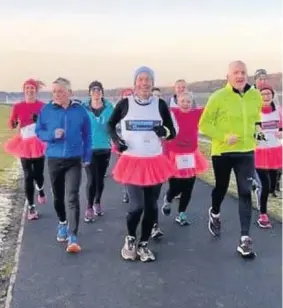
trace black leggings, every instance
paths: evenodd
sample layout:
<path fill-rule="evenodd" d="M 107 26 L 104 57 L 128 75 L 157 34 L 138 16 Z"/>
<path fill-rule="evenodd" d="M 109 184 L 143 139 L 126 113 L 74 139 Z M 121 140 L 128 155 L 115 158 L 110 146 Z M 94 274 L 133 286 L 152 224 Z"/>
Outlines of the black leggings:
<path fill-rule="evenodd" d="M 212 192 L 212 214 L 219 214 L 220 210 L 221 204 L 227 192 L 229 186 L 231 171 L 233 170 L 236 178 L 239 200 L 239 212 L 241 228 L 241 236 L 249 235 L 250 225 L 251 225 L 252 205 L 251 192 L 255 169 L 254 164 L 254 153 L 238 153 L 236 154 L 226 154 L 219 156 L 212 156 L 212 162 L 215 178 L 215 186 Z"/>
<path fill-rule="evenodd" d="M 178 211 L 179 213 L 184 212 L 185 212 L 189 203 L 190 202 L 193 189 L 195 182 L 196 177 L 192 177 L 190 178 L 170 178 L 169 181 L 169 188 L 166 194 L 166 198 L 169 203 L 171 203 L 174 198 L 180 194 L 181 194 L 180 198 Z"/>
<path fill-rule="evenodd" d="M 276 169 L 272 170 L 271 168 L 270 170 L 268 170 L 270 182 L 269 183 L 269 193 L 274 193 L 276 189 L 276 186 L 278 178 L 278 170 Z"/>
<path fill-rule="evenodd" d="M 147 186 L 143 187 L 134 185 L 128 185 L 128 190 L 130 197 L 130 209 L 127 215 L 127 223 L 128 235 L 136 237 L 136 230 L 141 218 L 142 214 L 144 214 L 143 216 L 141 230 L 141 236 L 140 241 L 143 242 L 143 241 L 148 242 L 153 226 L 156 219 L 157 207 L 157 200 L 159 195 L 161 184 L 159 185 L 151 186 Z"/>
<path fill-rule="evenodd" d="M 39 195 L 44 198 L 44 192 L 43 188 L 44 180 L 44 167 L 45 159 L 44 157 L 40 157 L 38 158 L 34 158 L 30 159 L 26 158 L 21 158 L 21 162 L 24 174 L 24 181 L 25 193 L 28 204 L 30 206 L 34 205 L 34 181 L 37 185 L 37 187 L 39 191 Z"/>
<path fill-rule="evenodd" d="M 104 178 L 106 171 L 108 167 L 111 154 L 110 150 L 102 153 L 92 152 L 92 160 L 90 165 L 85 168 L 87 177 L 86 194 L 88 202 L 88 207 L 92 209 L 93 203 L 98 204 L 101 202 L 101 198 L 104 187 Z"/>

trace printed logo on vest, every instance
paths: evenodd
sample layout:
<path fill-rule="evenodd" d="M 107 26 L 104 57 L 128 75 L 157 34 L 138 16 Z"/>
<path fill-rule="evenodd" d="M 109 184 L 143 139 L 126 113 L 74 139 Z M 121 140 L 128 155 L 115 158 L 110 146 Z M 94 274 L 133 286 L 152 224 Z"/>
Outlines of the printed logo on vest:
<path fill-rule="evenodd" d="M 161 121 L 159 120 L 126 120 L 125 123 L 126 130 L 131 131 L 152 131 L 153 129 L 153 127 L 161 125 Z"/>
<path fill-rule="evenodd" d="M 274 121 L 270 121 L 262 122 L 262 128 L 263 130 L 270 129 L 278 129 L 279 127 L 279 121 L 273 120 Z"/>

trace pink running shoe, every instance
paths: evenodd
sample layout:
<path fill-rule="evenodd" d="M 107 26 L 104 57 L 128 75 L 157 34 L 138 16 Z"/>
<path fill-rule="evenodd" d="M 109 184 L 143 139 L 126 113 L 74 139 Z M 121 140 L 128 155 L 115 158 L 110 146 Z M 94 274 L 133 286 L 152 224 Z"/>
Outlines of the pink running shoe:
<path fill-rule="evenodd" d="M 101 204 L 94 204 L 94 215 L 98 216 L 102 216 L 104 215 Z"/>
<path fill-rule="evenodd" d="M 39 217 L 38 213 L 35 206 L 29 206 L 27 215 L 27 219 L 30 220 L 37 220 Z"/>
<path fill-rule="evenodd" d="M 260 214 L 259 216 L 259 220 L 258 218 L 257 222 L 259 226 L 259 227 L 264 228 L 271 228 L 272 226 L 269 220 L 269 218 L 267 214 Z"/>
<path fill-rule="evenodd" d="M 85 212 L 85 214 L 84 221 L 88 223 L 90 222 L 94 222 L 95 218 L 95 216 L 93 208 L 87 208 Z"/>

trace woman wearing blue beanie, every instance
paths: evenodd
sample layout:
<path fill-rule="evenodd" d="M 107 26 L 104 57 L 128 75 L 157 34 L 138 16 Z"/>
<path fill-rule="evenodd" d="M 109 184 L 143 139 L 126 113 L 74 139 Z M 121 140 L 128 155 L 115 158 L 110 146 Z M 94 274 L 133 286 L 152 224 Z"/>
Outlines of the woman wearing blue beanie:
<path fill-rule="evenodd" d="M 143 262 L 156 260 L 154 254 L 148 247 L 148 242 L 156 218 L 157 204 L 161 185 L 165 182 L 173 175 L 175 171 L 174 167 L 163 153 L 162 144 L 162 139 L 171 139 L 175 137 L 176 133 L 172 119 L 168 108 L 166 102 L 162 99 L 154 97 L 151 94 L 154 83 L 154 73 L 149 67 L 141 67 L 134 73 L 134 82 L 135 94 L 118 102 L 109 121 L 108 125 L 111 137 L 121 155 L 113 170 L 113 176 L 116 181 L 127 185 L 130 196 L 130 209 L 127 215 L 127 226 L 128 232 L 121 253 L 123 258 L 127 260 L 135 260 L 138 256 Z M 136 237 L 136 230 L 139 224 L 142 214 L 144 214 L 141 226 L 141 236 L 138 243 Z M 116 125 L 120 123 L 121 127 L 121 138 L 116 131 Z"/>

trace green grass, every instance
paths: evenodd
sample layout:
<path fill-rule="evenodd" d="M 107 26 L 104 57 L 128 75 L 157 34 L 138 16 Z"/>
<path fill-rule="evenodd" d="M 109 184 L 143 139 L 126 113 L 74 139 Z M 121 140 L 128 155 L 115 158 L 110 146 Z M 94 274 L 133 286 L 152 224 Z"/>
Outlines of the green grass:
<path fill-rule="evenodd" d="M 0 185 L 5 182 L 6 182 L 7 178 L 6 177 L 6 173 L 7 169 L 11 168 L 12 164 L 15 162 L 15 158 L 4 151 L 3 144 L 6 140 L 12 136 L 13 136 L 14 132 L 10 129 L 9 129 L 7 125 L 11 109 L 11 107 L 10 106 L 6 106 L 0 105 L 0 158 Z"/>
<path fill-rule="evenodd" d="M 268 201 L 268 214 L 272 217 L 282 222 L 282 199 L 280 198 L 274 198 L 270 197 Z M 214 183 L 214 176 L 211 164 L 208 172 L 199 176 L 200 178 L 201 179 L 208 183 L 213 185 Z M 229 189 L 229 193 L 234 196 L 236 197 L 238 196 L 237 192 L 237 188 L 234 174 L 232 174 Z M 210 144 L 206 143 L 200 141 L 199 144 L 200 149 L 203 154 L 210 159 Z M 254 207 L 256 207 L 255 201 L 253 203 Z"/>

